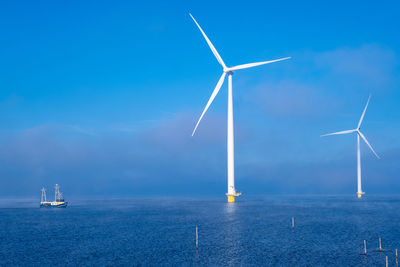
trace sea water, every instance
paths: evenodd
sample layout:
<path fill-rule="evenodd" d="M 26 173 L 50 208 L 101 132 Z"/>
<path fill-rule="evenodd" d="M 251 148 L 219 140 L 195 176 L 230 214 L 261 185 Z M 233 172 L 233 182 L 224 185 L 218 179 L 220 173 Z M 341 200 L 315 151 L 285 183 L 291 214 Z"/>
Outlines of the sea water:
<path fill-rule="evenodd" d="M 390 266 L 396 266 L 395 249 L 400 247 L 400 197 L 376 196 L 365 196 L 361 200 L 353 196 L 281 196 L 253 197 L 243 196 L 235 203 L 227 204 L 225 198 L 143 198 L 96 200 L 75 200 L 65 209 L 39 208 L 38 201 L 0 201 L 0 266 L 7 266 L 385 266 L 385 257 L 388 256 Z M 382 237 L 382 248 L 388 250 L 381 253 L 372 251 L 379 247 L 378 240 Z M 364 239 L 367 243 L 368 256 L 362 255 Z M 199 233 L 198 248 L 196 250 L 196 225 Z M 292 230 L 292 217 L 294 217 L 295 226 Z"/>

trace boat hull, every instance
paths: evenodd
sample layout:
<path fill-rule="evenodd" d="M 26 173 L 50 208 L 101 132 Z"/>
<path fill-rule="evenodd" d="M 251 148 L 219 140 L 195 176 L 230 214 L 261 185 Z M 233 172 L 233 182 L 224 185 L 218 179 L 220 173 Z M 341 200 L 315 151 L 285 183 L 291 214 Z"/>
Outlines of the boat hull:
<path fill-rule="evenodd" d="M 68 202 L 43 202 L 45 203 L 41 203 L 40 206 L 42 208 L 66 208 L 68 204 Z"/>

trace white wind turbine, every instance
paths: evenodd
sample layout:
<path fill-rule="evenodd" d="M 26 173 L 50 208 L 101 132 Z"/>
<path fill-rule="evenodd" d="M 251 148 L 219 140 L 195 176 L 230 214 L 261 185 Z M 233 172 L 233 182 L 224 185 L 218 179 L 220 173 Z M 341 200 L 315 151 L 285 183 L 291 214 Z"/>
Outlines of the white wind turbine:
<path fill-rule="evenodd" d="M 360 130 L 360 127 L 362 123 L 365 113 L 369 103 L 371 96 L 369 96 L 368 100 L 361 117 L 359 121 L 356 129 L 337 132 L 323 135 L 321 135 L 321 137 L 323 136 L 336 135 L 352 133 L 354 132 L 357 133 L 357 184 L 358 188 L 357 193 L 358 198 L 361 198 L 364 193 L 361 188 L 361 168 L 360 147 L 360 137 L 363 139 L 368 146 L 378 159 L 380 158 L 374 150 L 368 141 L 365 137 Z"/>
<path fill-rule="evenodd" d="M 224 81 L 227 74 L 228 76 L 228 104 L 227 127 L 227 161 L 228 191 L 226 194 L 228 198 L 228 202 L 235 202 L 235 197 L 241 194 L 236 192 L 234 184 L 234 139 L 233 116 L 232 86 L 232 76 L 234 71 L 253 67 L 271 63 L 283 60 L 289 59 L 289 57 L 273 60 L 239 65 L 232 67 L 227 67 L 213 45 L 200 26 L 191 14 L 189 14 L 198 27 L 209 46 L 218 61 L 223 68 L 223 72 L 202 113 L 193 131 L 192 136 L 193 136 L 201 120 L 209 107 L 218 93 Z"/>

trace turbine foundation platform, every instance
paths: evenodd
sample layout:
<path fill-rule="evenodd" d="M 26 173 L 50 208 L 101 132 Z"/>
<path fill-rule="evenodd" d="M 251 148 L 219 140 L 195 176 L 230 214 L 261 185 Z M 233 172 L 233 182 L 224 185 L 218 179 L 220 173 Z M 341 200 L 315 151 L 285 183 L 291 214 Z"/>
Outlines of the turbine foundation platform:
<path fill-rule="evenodd" d="M 362 195 L 366 193 L 363 192 L 358 192 L 357 194 L 358 198 L 362 198 Z"/>
<path fill-rule="evenodd" d="M 239 196 L 243 193 L 237 193 L 235 192 L 234 194 L 230 194 L 226 193 L 228 203 L 234 203 L 235 201 L 235 197 Z"/>

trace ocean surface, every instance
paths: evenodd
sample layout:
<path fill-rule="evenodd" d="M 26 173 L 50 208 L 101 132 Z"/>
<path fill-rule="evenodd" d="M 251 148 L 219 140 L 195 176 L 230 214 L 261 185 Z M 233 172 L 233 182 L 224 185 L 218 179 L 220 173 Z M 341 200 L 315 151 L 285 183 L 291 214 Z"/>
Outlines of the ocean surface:
<path fill-rule="evenodd" d="M 388 256 L 389 266 L 396 266 L 395 249 L 400 247 L 400 196 L 367 196 L 360 200 L 353 196 L 295 196 L 241 197 L 237 203 L 227 204 L 225 198 L 145 198 L 98 200 L 69 200 L 70 204 L 66 209 L 53 209 L 39 208 L 38 200 L 0 200 L 0 266 L 7 266 L 385 266 L 385 257 Z M 195 234 L 196 225 L 199 230 L 199 247 L 196 251 Z M 380 236 L 382 240 L 382 248 L 388 250 L 381 253 L 373 251 L 378 248 Z M 364 241 L 366 239 L 368 252 L 367 256 L 361 255 Z M 295 217 L 295 226 L 292 230 L 292 217 Z"/>

